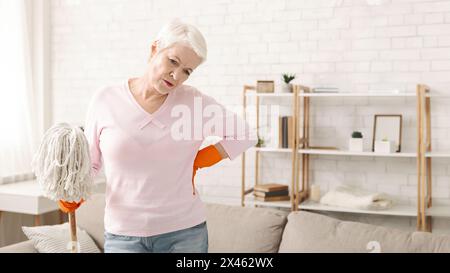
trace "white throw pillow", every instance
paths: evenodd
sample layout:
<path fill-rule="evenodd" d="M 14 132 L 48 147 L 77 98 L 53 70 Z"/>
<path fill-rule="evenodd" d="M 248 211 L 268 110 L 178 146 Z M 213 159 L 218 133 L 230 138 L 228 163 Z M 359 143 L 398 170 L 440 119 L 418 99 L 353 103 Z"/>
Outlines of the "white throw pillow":
<path fill-rule="evenodd" d="M 69 223 L 63 223 L 65 224 L 45 226 L 27 227 L 23 226 L 22 229 L 25 235 L 32 241 L 35 248 L 41 253 L 70 253 L 71 240 L 70 233 Z M 80 253 L 99 253 L 101 252 L 92 239 L 85 231 L 77 227 L 77 235 L 79 250 Z"/>

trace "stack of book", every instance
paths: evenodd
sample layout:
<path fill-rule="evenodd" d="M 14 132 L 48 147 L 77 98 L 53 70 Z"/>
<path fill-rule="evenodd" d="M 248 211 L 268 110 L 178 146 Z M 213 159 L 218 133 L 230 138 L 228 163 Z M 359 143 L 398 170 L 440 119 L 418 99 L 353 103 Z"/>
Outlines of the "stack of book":
<path fill-rule="evenodd" d="M 256 185 L 254 188 L 254 194 L 255 200 L 260 201 L 285 201 L 290 200 L 289 191 L 288 186 L 286 185 L 285 185 L 273 183 L 269 184 L 264 184 Z"/>

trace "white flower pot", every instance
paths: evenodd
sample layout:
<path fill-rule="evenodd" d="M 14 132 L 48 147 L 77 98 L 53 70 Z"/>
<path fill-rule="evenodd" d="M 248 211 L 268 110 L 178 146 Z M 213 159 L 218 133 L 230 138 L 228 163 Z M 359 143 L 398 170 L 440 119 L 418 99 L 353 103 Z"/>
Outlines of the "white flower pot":
<path fill-rule="evenodd" d="M 394 141 L 375 141 L 375 145 L 374 149 L 376 153 L 386 153 L 384 154 L 390 153 L 394 153 L 395 151 Z"/>
<path fill-rule="evenodd" d="M 358 152 L 363 152 L 363 138 L 350 138 L 349 141 L 349 151 Z"/>
<path fill-rule="evenodd" d="M 281 87 L 282 94 L 283 93 L 291 93 L 292 91 L 292 84 L 289 84 L 283 83 Z"/>

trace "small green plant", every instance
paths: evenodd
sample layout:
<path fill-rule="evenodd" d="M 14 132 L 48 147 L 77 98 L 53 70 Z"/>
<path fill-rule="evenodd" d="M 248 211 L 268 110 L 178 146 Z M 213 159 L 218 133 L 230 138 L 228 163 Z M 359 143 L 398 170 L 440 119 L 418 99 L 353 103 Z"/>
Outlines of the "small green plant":
<path fill-rule="evenodd" d="M 263 139 L 258 136 L 258 144 L 257 142 L 256 147 L 264 147 L 264 139 Z"/>
<path fill-rule="evenodd" d="M 352 138 L 363 138 L 363 137 L 362 133 L 358 131 L 354 131 L 352 134 Z"/>
<path fill-rule="evenodd" d="M 286 84 L 288 84 L 293 80 L 295 79 L 296 75 L 294 74 L 283 74 L 282 77 L 283 75 L 283 79 Z"/>

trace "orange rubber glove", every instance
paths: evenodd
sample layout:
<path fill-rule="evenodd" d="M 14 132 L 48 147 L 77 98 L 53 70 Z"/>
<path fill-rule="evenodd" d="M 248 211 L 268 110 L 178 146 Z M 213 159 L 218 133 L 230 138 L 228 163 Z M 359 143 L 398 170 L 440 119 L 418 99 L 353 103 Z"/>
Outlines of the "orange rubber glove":
<path fill-rule="evenodd" d="M 58 204 L 60 209 L 64 212 L 66 213 L 73 212 L 80 207 L 80 206 L 84 201 L 82 198 L 81 201 L 77 203 L 78 202 L 68 202 L 61 200 L 59 200 Z"/>
<path fill-rule="evenodd" d="M 204 148 L 198 152 L 196 157 L 194 161 L 193 170 L 192 183 L 193 191 L 193 195 L 195 195 L 195 191 L 194 178 L 198 169 L 211 166 L 214 165 L 219 162 L 223 159 L 221 155 L 217 149 L 214 145 L 210 145 L 210 146 Z"/>

